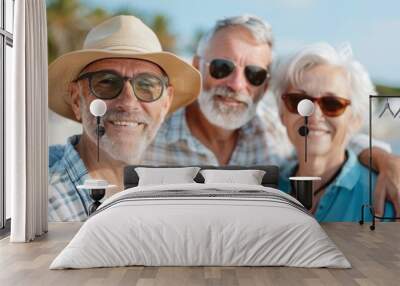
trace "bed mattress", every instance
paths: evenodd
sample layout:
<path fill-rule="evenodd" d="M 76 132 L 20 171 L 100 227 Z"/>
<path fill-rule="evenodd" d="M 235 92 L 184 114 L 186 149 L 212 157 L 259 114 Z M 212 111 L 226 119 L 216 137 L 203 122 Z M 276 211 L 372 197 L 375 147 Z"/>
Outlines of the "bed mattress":
<path fill-rule="evenodd" d="M 330 239 L 318 223 L 299 202 L 292 197 L 276 189 L 254 185 L 224 184 L 203 184 L 194 183 L 156 186 L 141 186 L 125 190 L 107 199 L 99 208 L 84 224 L 72 240 L 51 264 L 50 269 L 109 267 L 136 265 L 153 266 L 279 266 L 349 268 L 350 264 L 343 254 Z"/>

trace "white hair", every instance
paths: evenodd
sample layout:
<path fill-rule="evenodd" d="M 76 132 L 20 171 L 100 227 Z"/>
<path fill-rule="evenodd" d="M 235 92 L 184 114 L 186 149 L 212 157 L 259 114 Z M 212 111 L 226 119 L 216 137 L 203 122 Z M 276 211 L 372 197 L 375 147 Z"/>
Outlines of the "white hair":
<path fill-rule="evenodd" d="M 300 83 L 303 73 L 313 67 L 320 65 L 329 65 L 341 67 L 346 72 L 349 83 L 351 89 L 349 94 L 351 102 L 350 108 L 352 108 L 353 115 L 364 119 L 364 115 L 368 109 L 368 105 L 369 95 L 376 94 L 375 88 L 366 69 L 357 61 L 353 57 L 352 50 L 350 44 L 345 43 L 336 49 L 327 43 L 316 43 L 302 48 L 291 56 L 280 60 L 274 67 L 272 71 L 272 75 L 271 88 L 278 102 L 279 109 L 281 112 L 282 104 L 281 96 L 285 92 L 289 85 L 296 86 Z"/>
<path fill-rule="evenodd" d="M 245 15 L 230 17 L 218 20 L 212 29 L 205 33 L 200 40 L 197 48 L 196 55 L 200 56 L 204 56 L 206 50 L 208 46 L 210 41 L 219 30 L 232 26 L 240 26 L 245 28 L 251 33 L 254 38 L 258 43 L 262 44 L 266 43 L 272 48 L 273 44 L 272 29 L 270 24 L 264 21 L 260 18 L 252 15 Z"/>

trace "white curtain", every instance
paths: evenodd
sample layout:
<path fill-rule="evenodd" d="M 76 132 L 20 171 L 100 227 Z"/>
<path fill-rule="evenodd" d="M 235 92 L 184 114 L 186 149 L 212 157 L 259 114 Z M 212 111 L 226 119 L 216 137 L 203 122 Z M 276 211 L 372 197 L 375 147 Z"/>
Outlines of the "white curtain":
<path fill-rule="evenodd" d="M 47 218 L 48 185 L 47 120 L 48 93 L 47 72 L 48 68 L 47 57 L 47 41 L 46 6 L 45 0 L 19 0 L 15 2 L 14 35 L 14 57 L 15 63 L 13 77 L 14 94 L 6 99 L 6 165 L 6 187 L 11 189 L 11 231 L 10 242 L 26 242 L 30 241 L 46 232 L 48 227 Z"/>

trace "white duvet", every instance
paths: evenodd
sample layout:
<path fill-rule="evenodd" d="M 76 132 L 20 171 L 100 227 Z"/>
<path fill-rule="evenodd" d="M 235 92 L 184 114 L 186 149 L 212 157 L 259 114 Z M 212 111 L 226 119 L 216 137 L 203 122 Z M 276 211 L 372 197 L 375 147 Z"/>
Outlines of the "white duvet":
<path fill-rule="evenodd" d="M 315 219 L 304 210 L 294 198 L 276 189 L 253 185 L 223 184 L 192 184 L 136 187 L 126 190 L 111 197 L 102 204 L 96 213 L 87 220 L 72 240 L 51 264 L 49 269 L 105 267 L 136 265 L 155 266 L 204 266 L 208 265 L 221 266 L 281 266 L 351 268 L 350 264 L 341 252 L 329 238 Z"/>

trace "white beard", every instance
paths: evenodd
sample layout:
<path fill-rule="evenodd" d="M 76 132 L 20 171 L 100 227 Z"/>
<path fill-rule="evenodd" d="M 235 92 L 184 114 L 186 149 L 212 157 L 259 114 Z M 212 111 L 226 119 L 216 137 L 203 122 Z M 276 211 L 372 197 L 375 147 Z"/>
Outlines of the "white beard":
<path fill-rule="evenodd" d="M 207 91 L 203 91 L 200 95 L 198 99 L 200 109 L 210 123 L 227 130 L 233 130 L 238 129 L 250 121 L 256 115 L 257 103 L 255 103 L 247 93 L 239 93 L 233 92 L 228 88 L 224 86 L 218 86 Z M 240 101 L 246 104 L 246 107 L 241 106 L 237 108 L 233 108 L 215 100 L 214 97 L 217 95 L 232 98 Z"/>
<path fill-rule="evenodd" d="M 111 137 L 107 136 L 106 132 L 101 139 L 101 149 L 105 151 L 109 156 L 115 160 L 123 162 L 130 165 L 139 163 L 146 149 L 150 143 L 152 139 L 148 138 L 148 136 L 143 136 L 139 139 L 135 139 L 135 143 L 134 148 L 130 148 L 123 152 L 119 145 L 114 143 Z"/>

